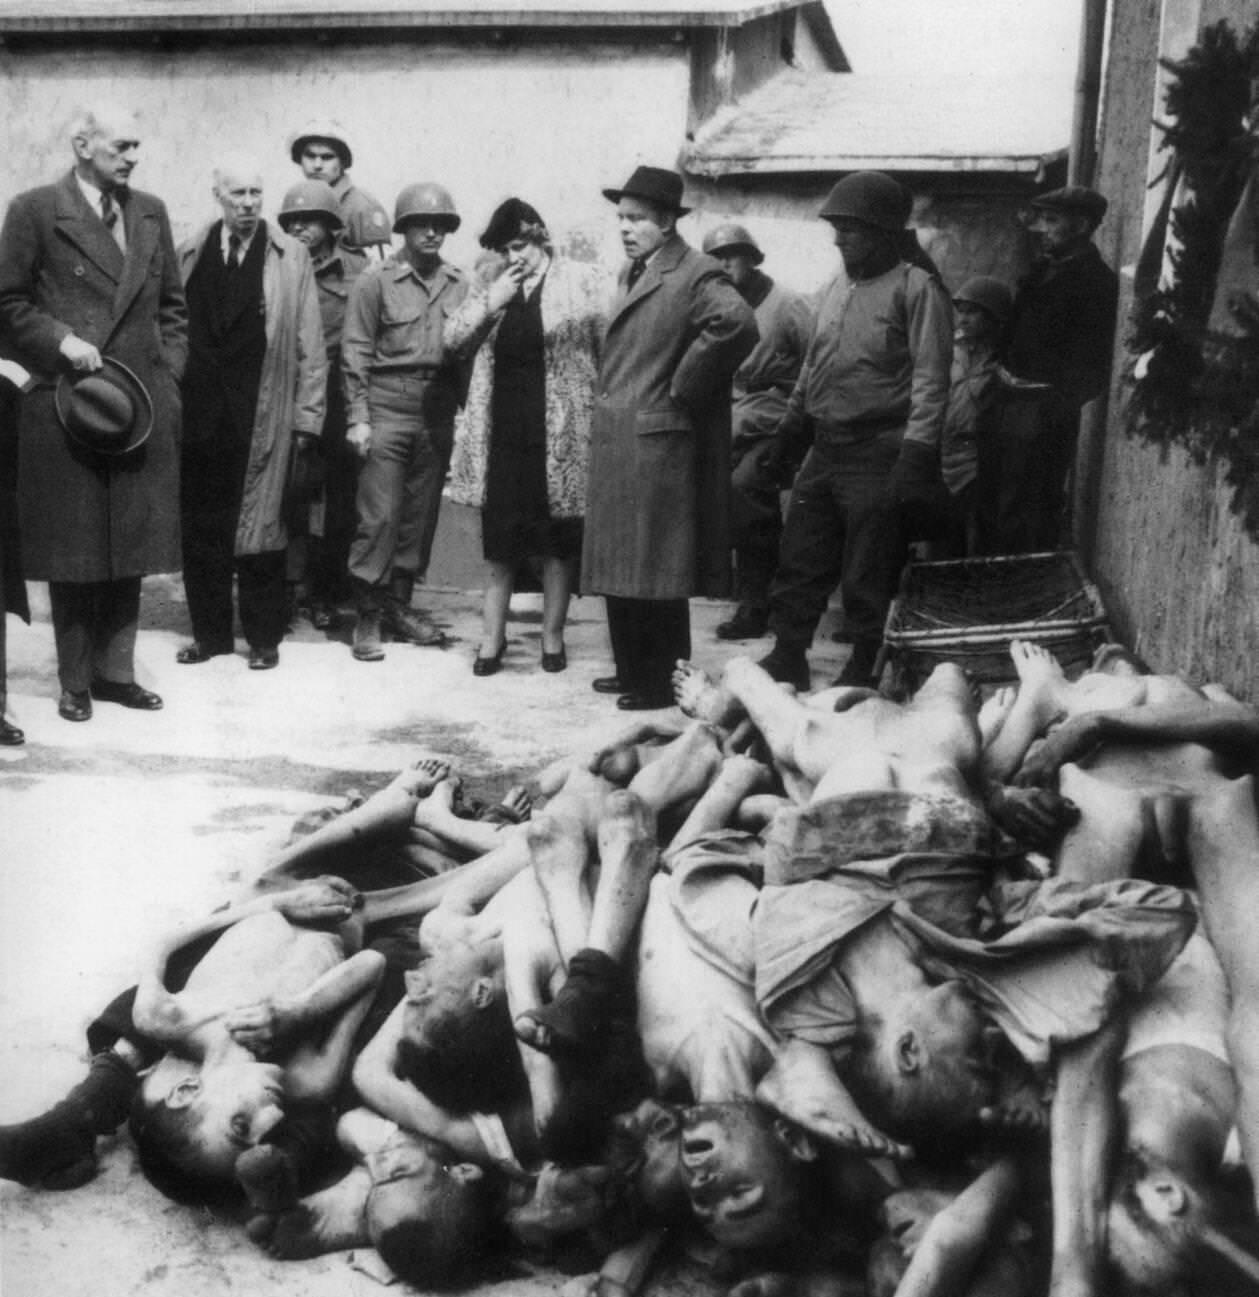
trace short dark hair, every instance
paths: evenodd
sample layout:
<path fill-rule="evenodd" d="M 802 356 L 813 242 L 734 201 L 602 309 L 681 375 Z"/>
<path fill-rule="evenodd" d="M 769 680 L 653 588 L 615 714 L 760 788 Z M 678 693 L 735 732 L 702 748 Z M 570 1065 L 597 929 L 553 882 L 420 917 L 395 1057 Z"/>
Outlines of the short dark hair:
<path fill-rule="evenodd" d="M 498 1001 L 445 1031 L 434 1021 L 426 1022 L 427 1040 L 421 1045 L 404 1034 L 398 1042 L 392 1067 L 396 1076 L 415 1086 L 436 1104 L 457 1113 L 497 1110 L 528 1090 L 505 996 Z"/>
<path fill-rule="evenodd" d="M 422 1289 L 449 1289 L 462 1286 L 476 1278 L 484 1264 L 484 1254 L 490 1234 L 489 1221 L 490 1196 L 487 1176 L 473 1180 L 452 1181 L 431 1203 L 425 1218 L 399 1223 L 373 1236 L 373 1242 L 382 1259 L 399 1278 Z"/>
<path fill-rule="evenodd" d="M 519 238 L 526 239 L 549 251 L 551 247 L 550 234 L 543 219 L 532 205 L 516 197 L 510 197 L 496 208 L 479 240 L 482 247 L 500 252 L 511 242 Z"/>
<path fill-rule="evenodd" d="M 196 1165 L 194 1136 L 200 1120 L 190 1108 L 171 1108 L 162 1100 L 155 1102 L 147 1101 L 142 1090 L 134 1097 L 129 1119 L 129 1128 L 137 1151 L 139 1165 L 147 1180 L 166 1197 L 184 1205 L 211 1205 L 231 1201 L 239 1196 L 239 1189 L 234 1181 L 225 1181 Z"/>

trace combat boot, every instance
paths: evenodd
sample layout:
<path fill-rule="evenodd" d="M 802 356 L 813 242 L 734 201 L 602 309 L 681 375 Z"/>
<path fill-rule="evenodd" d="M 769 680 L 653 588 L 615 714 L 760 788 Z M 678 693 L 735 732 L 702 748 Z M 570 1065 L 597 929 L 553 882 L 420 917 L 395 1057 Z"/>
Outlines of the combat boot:
<path fill-rule="evenodd" d="M 357 619 L 352 636 L 352 655 L 357 661 L 379 661 L 384 659 L 382 626 L 381 595 L 375 587 L 360 583 L 356 589 Z"/>
<path fill-rule="evenodd" d="M 391 579 L 389 593 L 385 603 L 382 623 L 385 630 L 397 640 L 427 647 L 443 647 L 446 641 L 443 633 L 423 620 L 410 606 L 414 578 L 409 574 L 394 571 Z"/>

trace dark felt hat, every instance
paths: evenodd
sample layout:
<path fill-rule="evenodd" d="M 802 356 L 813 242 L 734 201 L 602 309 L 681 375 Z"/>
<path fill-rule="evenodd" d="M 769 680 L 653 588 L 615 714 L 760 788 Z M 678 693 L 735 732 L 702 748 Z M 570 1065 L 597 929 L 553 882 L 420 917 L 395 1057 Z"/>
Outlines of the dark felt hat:
<path fill-rule="evenodd" d="M 648 166 L 638 166 L 629 179 L 620 189 L 602 189 L 604 197 L 615 203 L 626 197 L 639 198 L 672 210 L 679 216 L 685 215 L 692 209 L 681 204 L 683 189 L 683 178 L 674 171 Z"/>
<path fill-rule="evenodd" d="M 1079 185 L 1069 185 L 1032 198 L 1030 205 L 1033 209 L 1053 210 L 1079 213 L 1087 217 L 1094 229 L 1100 223 L 1108 208 L 1108 201 L 1102 194 L 1088 187 Z"/>
<path fill-rule="evenodd" d="M 70 438 L 85 448 L 97 453 L 118 456 L 134 451 L 147 440 L 152 430 L 154 418 L 151 397 L 144 385 L 129 368 L 111 357 L 104 357 L 102 369 L 85 376 L 60 375 L 54 394 L 54 403 L 59 420 Z"/>
<path fill-rule="evenodd" d="M 545 223 L 532 205 L 516 197 L 510 197 L 496 208 L 479 240 L 482 247 L 494 250 L 501 250 L 510 242 L 520 236 L 522 228 L 539 227 L 545 232 Z"/>

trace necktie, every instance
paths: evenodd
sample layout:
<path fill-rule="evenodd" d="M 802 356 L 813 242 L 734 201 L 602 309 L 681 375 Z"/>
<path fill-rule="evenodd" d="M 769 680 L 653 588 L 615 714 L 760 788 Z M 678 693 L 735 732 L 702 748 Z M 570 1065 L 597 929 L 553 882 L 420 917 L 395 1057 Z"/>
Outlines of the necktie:
<path fill-rule="evenodd" d="M 627 293 L 632 290 L 644 272 L 646 267 L 645 259 L 639 258 L 632 261 L 626 280 L 626 289 Z"/>
<path fill-rule="evenodd" d="M 237 235 L 233 234 L 229 236 L 228 254 L 226 266 L 229 273 L 234 271 L 239 267 L 240 263 L 241 240 Z"/>
<path fill-rule="evenodd" d="M 122 224 L 119 218 L 120 213 L 117 205 L 109 193 L 102 192 L 100 201 L 102 221 L 120 248 L 124 248 L 124 237 Z"/>

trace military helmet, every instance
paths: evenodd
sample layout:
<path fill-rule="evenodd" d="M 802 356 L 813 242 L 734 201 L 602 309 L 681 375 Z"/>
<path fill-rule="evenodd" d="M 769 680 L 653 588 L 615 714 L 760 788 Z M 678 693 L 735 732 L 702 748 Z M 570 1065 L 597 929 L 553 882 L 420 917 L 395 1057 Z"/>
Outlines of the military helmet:
<path fill-rule="evenodd" d="M 299 182 L 290 188 L 284 196 L 278 219 L 283 228 L 287 219 L 301 216 L 316 215 L 326 217 L 332 229 L 341 229 L 344 224 L 336 194 L 325 181 L 307 179 Z"/>
<path fill-rule="evenodd" d="M 1007 286 L 999 280 L 988 276 L 974 276 L 967 280 L 953 296 L 954 303 L 969 303 L 977 306 L 988 312 L 998 322 L 1005 325 L 1009 321 L 1013 306 L 1012 294 Z"/>
<path fill-rule="evenodd" d="M 818 214 L 824 219 L 851 218 L 892 233 L 899 233 L 906 225 L 912 206 L 912 201 L 906 189 L 891 177 L 881 172 L 863 171 L 846 175 L 833 186 Z"/>
<path fill-rule="evenodd" d="M 702 250 L 709 255 L 718 256 L 725 252 L 744 252 L 751 256 L 754 265 L 758 265 L 763 261 L 764 255 L 756 241 L 746 228 L 736 223 L 724 223 L 710 232 L 703 240 Z"/>
<path fill-rule="evenodd" d="M 290 139 L 290 152 L 293 162 L 300 164 L 303 150 L 309 142 L 317 140 L 328 144 L 339 154 L 344 170 L 353 166 L 353 156 L 343 128 L 331 118 L 315 118 L 303 125 Z"/>
<path fill-rule="evenodd" d="M 457 230 L 461 222 L 450 192 L 440 185 L 430 182 L 421 182 L 406 186 L 396 197 L 393 233 L 401 233 L 406 222 L 417 217 L 441 217 L 450 233 Z"/>

